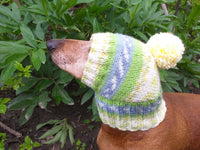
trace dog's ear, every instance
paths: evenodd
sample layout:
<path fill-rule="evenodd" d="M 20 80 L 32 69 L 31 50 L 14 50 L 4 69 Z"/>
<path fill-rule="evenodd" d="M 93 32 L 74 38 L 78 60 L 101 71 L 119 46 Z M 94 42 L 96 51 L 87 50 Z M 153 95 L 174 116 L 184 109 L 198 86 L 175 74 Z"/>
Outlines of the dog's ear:
<path fill-rule="evenodd" d="M 156 63 L 159 68 L 166 69 L 172 68 L 176 66 L 177 62 L 181 60 L 183 54 L 185 49 L 183 44 L 181 40 L 176 36 L 171 33 L 160 33 L 152 36 L 147 43 L 147 47 L 150 51 L 155 60 Z"/>
<path fill-rule="evenodd" d="M 81 79 L 88 57 L 91 45 L 91 41 L 86 41 L 67 39 L 60 39 L 62 40 L 54 39 L 56 40 L 51 40 L 47 42 L 47 47 L 50 52 L 52 59 L 56 65 L 62 69 L 63 70 L 71 74 L 75 77 L 79 79 Z"/>

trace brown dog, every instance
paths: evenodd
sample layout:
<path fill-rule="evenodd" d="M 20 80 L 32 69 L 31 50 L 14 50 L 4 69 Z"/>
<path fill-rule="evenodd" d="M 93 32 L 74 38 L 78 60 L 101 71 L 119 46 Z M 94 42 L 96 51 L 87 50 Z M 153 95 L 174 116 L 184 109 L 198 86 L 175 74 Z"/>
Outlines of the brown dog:
<path fill-rule="evenodd" d="M 101 150 L 200 150 L 200 95 L 179 93 L 163 93 L 163 96 L 166 103 L 167 108 L 167 112 L 164 121 L 159 124 L 156 128 L 153 128 L 146 131 L 137 131 L 133 132 L 127 131 L 121 131 L 117 129 L 102 123 L 102 125 L 98 135 L 97 141 L 98 145 Z M 61 40 L 51 40 L 47 42 L 47 47 L 51 54 L 53 61 L 63 70 L 68 72 L 78 79 L 82 77 L 85 65 L 87 61 L 91 46 L 91 41 L 84 41 L 76 40 L 65 39 Z"/>

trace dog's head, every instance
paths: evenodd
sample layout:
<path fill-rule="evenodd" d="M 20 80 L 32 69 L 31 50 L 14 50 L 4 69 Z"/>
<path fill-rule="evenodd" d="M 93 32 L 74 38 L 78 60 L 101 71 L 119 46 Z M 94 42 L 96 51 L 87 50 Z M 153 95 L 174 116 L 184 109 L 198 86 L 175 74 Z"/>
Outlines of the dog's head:
<path fill-rule="evenodd" d="M 71 74 L 75 77 L 79 79 L 81 79 L 85 65 L 87 61 L 91 45 L 91 41 L 86 41 L 67 39 L 55 39 L 47 41 L 47 47 L 50 53 L 55 64 L 63 70 L 70 73 Z"/>

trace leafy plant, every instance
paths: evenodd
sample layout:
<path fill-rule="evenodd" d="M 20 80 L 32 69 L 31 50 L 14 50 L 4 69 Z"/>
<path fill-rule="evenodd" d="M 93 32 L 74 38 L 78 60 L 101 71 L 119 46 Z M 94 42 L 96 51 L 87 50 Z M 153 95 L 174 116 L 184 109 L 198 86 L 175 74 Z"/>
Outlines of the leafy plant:
<path fill-rule="evenodd" d="M 200 33 L 199 35 L 200 27 L 200 22 L 199 18 L 200 14 L 200 5 L 199 1 L 195 0 L 194 1 L 190 1 L 183 0 L 180 4 L 179 8 L 174 11 L 175 6 L 175 2 L 174 4 L 169 6 L 170 10 L 171 8 L 171 13 L 175 13 L 178 15 L 177 16 L 174 20 L 174 24 L 175 34 L 179 35 L 183 42 L 185 46 L 185 52 L 182 59 L 175 69 L 170 69 L 179 76 L 179 78 L 176 82 L 170 83 L 173 79 L 167 77 L 166 80 L 168 83 L 168 89 L 170 88 L 170 90 L 167 90 L 172 92 L 176 91 L 183 92 L 189 92 L 189 87 L 190 89 L 188 82 L 192 82 L 195 87 L 199 89 L 200 71 L 200 65 L 198 61 L 200 53 Z M 166 87 L 165 84 L 164 82 L 164 87 Z M 167 74 L 167 70 L 165 74 Z"/>
<path fill-rule="evenodd" d="M 76 147 L 76 150 L 85 150 L 86 146 L 86 144 L 81 142 L 81 140 L 77 140 L 76 145 L 75 143 Z"/>
<path fill-rule="evenodd" d="M 40 124 L 36 127 L 37 130 L 44 126 L 49 124 L 52 125 L 53 125 L 53 127 L 42 135 L 40 138 L 40 139 L 44 139 L 48 137 L 54 136 L 54 138 L 45 142 L 44 144 L 51 144 L 55 143 L 59 141 L 61 144 L 61 148 L 63 148 L 66 142 L 67 137 L 68 135 L 71 143 L 72 145 L 74 142 L 73 132 L 73 128 L 67 123 L 67 119 L 62 119 L 64 120 L 51 120 L 47 122 Z"/>
<path fill-rule="evenodd" d="M 39 147 L 41 145 L 37 142 L 33 142 L 30 138 L 31 137 L 26 136 L 23 144 L 20 145 L 20 150 L 31 150 L 35 147 Z"/>
<path fill-rule="evenodd" d="M 4 150 L 5 148 L 5 144 L 4 143 L 6 140 L 6 134 L 4 133 L 0 133 L 0 150 Z"/>
<path fill-rule="evenodd" d="M 7 109 L 6 103 L 10 100 L 10 98 L 6 98 L 2 99 L 0 97 L 0 114 L 5 114 Z M 4 150 L 5 148 L 5 144 L 4 144 L 6 140 L 6 133 L 0 133 L 0 150 Z"/>
<path fill-rule="evenodd" d="M 9 103 L 7 102 L 11 99 L 9 98 L 7 98 L 1 99 L 0 97 L 0 113 L 5 114 L 7 109 L 6 103 Z"/>
<path fill-rule="evenodd" d="M 21 86 L 25 86 L 24 85 L 22 82 L 23 77 L 26 78 L 30 78 L 31 74 L 30 75 L 31 69 L 30 71 L 31 65 L 27 66 L 24 68 L 21 63 L 20 63 L 16 61 L 14 65 L 15 67 L 18 71 L 18 73 L 15 73 L 12 77 L 8 78 L 4 84 L 4 86 L 0 89 L 8 89 L 12 87 L 15 91 L 16 90 Z"/>

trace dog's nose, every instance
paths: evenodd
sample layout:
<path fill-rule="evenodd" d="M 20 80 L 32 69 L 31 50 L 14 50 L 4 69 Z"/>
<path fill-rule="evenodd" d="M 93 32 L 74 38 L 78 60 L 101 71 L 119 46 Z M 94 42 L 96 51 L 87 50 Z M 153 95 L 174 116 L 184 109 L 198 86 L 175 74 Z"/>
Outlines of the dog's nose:
<path fill-rule="evenodd" d="M 52 39 L 52 40 L 47 41 L 46 44 L 48 51 L 51 52 L 53 51 L 61 45 L 62 42 L 63 44 L 63 40 L 56 39 Z"/>

